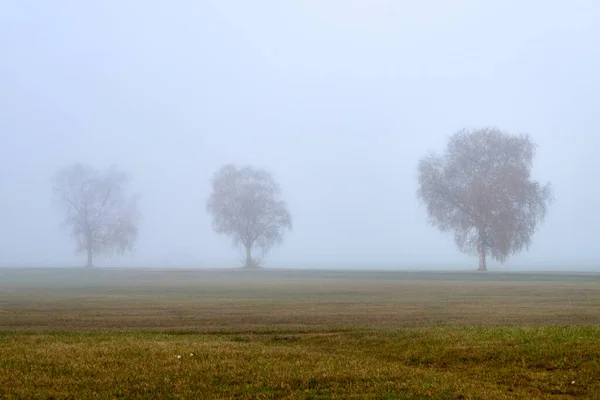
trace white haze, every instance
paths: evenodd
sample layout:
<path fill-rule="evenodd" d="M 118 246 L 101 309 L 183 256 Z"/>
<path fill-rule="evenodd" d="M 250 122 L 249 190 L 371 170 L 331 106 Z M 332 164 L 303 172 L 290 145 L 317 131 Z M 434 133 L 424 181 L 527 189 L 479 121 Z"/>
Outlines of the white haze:
<path fill-rule="evenodd" d="M 241 254 L 226 237 L 214 235 L 205 209 L 212 173 L 225 162 L 268 168 L 279 181 L 293 216 L 294 230 L 268 258 L 267 267 L 476 269 L 477 259 L 459 253 L 450 234 L 442 234 L 427 223 L 427 214 L 415 198 L 417 160 L 430 151 L 442 151 L 448 136 L 463 127 L 495 126 L 513 133 L 528 132 L 539 146 L 534 167 L 535 178 L 553 183 L 556 200 L 529 251 L 511 258 L 505 265 L 489 264 L 493 270 L 526 269 L 584 270 L 597 268 L 600 257 L 597 230 L 600 226 L 599 191 L 600 100 L 600 3 L 596 1 L 448 1 L 348 0 L 260 1 L 3 1 L 0 13 L 0 266 L 71 266 L 85 264 L 85 254 L 77 255 L 51 199 L 51 176 L 59 168 L 79 160 L 101 168 L 115 163 L 133 175 L 134 190 L 142 194 L 140 205 L 143 218 L 136 252 L 118 259 L 97 259 L 100 266 L 184 266 L 221 267 L 241 265 Z"/>

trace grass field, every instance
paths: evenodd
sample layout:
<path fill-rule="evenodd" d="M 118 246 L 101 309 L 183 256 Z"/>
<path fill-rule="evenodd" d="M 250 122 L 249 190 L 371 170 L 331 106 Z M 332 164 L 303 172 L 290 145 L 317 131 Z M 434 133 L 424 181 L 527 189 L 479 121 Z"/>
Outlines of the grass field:
<path fill-rule="evenodd" d="M 600 398 L 600 274 L 435 273 L 336 271 L 147 270 L 115 269 L 0 269 L 0 398 L 343 398 L 422 399 Z"/>

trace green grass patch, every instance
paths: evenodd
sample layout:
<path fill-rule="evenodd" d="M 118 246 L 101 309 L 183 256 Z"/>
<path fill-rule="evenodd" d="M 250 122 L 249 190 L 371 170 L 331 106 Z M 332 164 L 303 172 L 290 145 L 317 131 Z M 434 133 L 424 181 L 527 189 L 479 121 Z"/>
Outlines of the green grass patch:
<path fill-rule="evenodd" d="M 600 398 L 600 327 L 451 327 L 447 326 L 383 330 L 359 330 L 335 333 L 275 334 L 269 332 L 252 334 L 174 334 L 149 332 L 37 333 L 3 333 L 0 339 L 0 398 L 243 398 L 251 399 L 298 398 L 379 398 L 398 399 L 431 398 L 463 399 L 554 398 Z"/>

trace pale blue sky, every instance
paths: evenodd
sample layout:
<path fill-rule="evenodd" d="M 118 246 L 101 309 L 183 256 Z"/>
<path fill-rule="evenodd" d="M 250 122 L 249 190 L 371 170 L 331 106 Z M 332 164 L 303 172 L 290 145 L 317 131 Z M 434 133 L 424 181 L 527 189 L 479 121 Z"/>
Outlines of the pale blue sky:
<path fill-rule="evenodd" d="M 213 234 L 204 207 L 212 172 L 227 161 L 269 168 L 280 182 L 294 218 L 294 229 L 282 247 L 272 252 L 268 267 L 412 267 L 474 269 L 477 261 L 458 252 L 451 237 L 428 225 L 425 210 L 415 200 L 417 160 L 431 150 L 441 151 L 448 136 L 460 128 L 492 125 L 514 133 L 528 132 L 539 145 L 534 174 L 538 179 L 552 181 L 557 199 L 528 252 L 510 259 L 501 269 L 545 267 L 584 269 L 600 265 L 600 247 L 597 243 L 600 159 L 594 156 L 600 143 L 600 100 L 600 3 L 596 1 L 398 1 L 370 0 L 236 1 L 4 1 L 0 6 L 0 222 L 0 265 L 74 265 L 84 263 L 84 255 L 75 255 L 68 233 L 60 228 L 60 216 L 51 204 L 51 175 L 60 167 L 79 160 L 101 168 L 115 163 L 133 174 L 135 189 L 142 193 L 143 224 L 136 252 L 118 260 L 98 261 L 100 265 L 160 265 L 170 259 L 173 265 L 194 260 L 205 266 L 239 265 L 241 255 L 226 238 Z"/>

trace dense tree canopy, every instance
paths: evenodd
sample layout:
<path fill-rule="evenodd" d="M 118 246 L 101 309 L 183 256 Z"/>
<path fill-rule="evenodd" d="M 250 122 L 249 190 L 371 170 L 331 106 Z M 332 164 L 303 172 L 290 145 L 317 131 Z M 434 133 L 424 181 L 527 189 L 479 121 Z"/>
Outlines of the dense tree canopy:
<path fill-rule="evenodd" d="M 212 183 L 212 193 L 207 202 L 207 211 L 212 215 L 213 228 L 217 233 L 229 235 L 233 240 L 234 246 L 242 245 L 246 251 L 245 268 L 257 267 L 260 263 L 260 259 L 253 257 L 252 252 L 253 248 L 259 248 L 263 257 L 274 245 L 281 243 L 286 230 L 291 230 L 292 226 L 291 216 L 284 201 L 280 199 L 281 191 L 279 186 L 269 172 L 249 167 L 239 168 L 232 164 L 224 166 L 215 173 Z"/>
<path fill-rule="evenodd" d="M 528 248 L 536 229 L 546 216 L 548 204 L 552 201 L 552 192 L 550 183 L 543 185 L 531 179 L 531 170 L 535 147 L 528 135 L 511 135 L 494 128 L 459 131 L 450 138 L 446 151 L 442 156 L 431 154 L 420 161 L 418 167 L 418 197 L 426 206 L 431 223 L 443 231 L 453 231 L 456 244 L 465 253 L 479 256 L 479 270 L 486 270 L 486 254 L 503 263 L 511 255 Z"/>
<path fill-rule="evenodd" d="M 129 178 L 127 174 L 113 166 L 103 171 L 95 169 L 88 165 L 78 163 L 59 170 L 54 179 L 54 199 L 64 213 L 64 224 L 70 229 L 71 233 L 77 244 L 77 252 L 87 252 L 87 266 L 92 267 L 94 254 L 121 254 L 132 249 L 138 235 L 138 226 L 139 214 L 137 208 L 137 196 L 127 196 L 125 191 Z"/>

